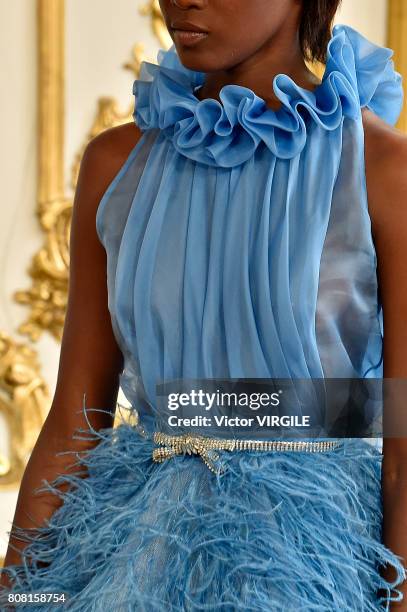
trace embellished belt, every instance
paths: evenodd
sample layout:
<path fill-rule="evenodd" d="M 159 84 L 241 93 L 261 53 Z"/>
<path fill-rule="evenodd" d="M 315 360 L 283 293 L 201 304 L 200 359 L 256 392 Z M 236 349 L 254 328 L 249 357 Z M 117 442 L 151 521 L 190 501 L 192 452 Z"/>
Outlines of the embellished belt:
<path fill-rule="evenodd" d="M 222 468 L 216 468 L 215 462 L 220 458 L 216 450 L 239 451 L 286 451 L 309 452 L 325 452 L 337 448 L 340 444 L 338 440 L 308 441 L 253 440 L 249 439 L 225 439 L 208 437 L 196 434 L 169 435 L 162 432 L 154 432 L 153 440 L 159 447 L 153 450 L 153 461 L 161 463 L 174 456 L 184 454 L 200 456 L 207 467 L 214 473 L 223 472 Z"/>

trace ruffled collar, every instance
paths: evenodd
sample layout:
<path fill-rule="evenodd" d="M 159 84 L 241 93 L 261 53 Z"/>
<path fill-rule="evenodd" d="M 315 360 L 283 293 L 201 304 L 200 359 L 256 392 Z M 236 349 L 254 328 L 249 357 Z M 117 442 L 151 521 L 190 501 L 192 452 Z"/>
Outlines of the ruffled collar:
<path fill-rule="evenodd" d="M 289 76 L 281 73 L 273 78 L 273 91 L 282 104 L 279 109 L 273 110 L 249 88 L 232 84 L 225 85 L 220 92 L 220 102 L 212 97 L 200 101 L 195 94 L 195 89 L 204 83 L 205 74 L 185 68 L 180 61 L 174 45 L 168 51 L 160 50 L 157 57 L 158 63 L 142 62 L 139 78 L 135 80 L 133 87 L 135 98 L 134 120 L 142 131 L 152 128 L 160 128 L 179 152 L 197 161 L 211 165 L 230 167 L 242 163 L 251 157 L 260 142 L 264 142 L 277 157 L 287 159 L 298 155 L 306 144 L 308 122 L 313 121 L 327 131 L 340 127 L 343 117 L 358 119 L 362 107 L 368 107 L 386 122 L 394 126 L 401 112 L 403 100 L 402 77 L 394 68 L 392 49 L 376 45 L 349 26 L 335 24 L 327 50 L 327 62 L 321 84 L 311 91 L 297 85 Z"/>

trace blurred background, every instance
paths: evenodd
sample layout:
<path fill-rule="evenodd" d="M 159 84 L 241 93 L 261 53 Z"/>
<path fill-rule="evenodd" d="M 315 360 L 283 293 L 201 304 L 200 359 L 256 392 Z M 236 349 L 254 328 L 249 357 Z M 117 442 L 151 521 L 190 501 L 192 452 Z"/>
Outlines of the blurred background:
<path fill-rule="evenodd" d="M 158 49 L 169 47 L 170 40 L 162 21 L 157 0 L 0 0 L 0 59 L 2 70 L 2 136 L 0 145 L 2 197 L 0 232 L 0 558 L 4 556 L 22 471 L 51 402 L 56 379 L 66 300 L 69 263 L 68 245 L 72 198 L 82 151 L 89 139 L 104 129 L 130 120 L 133 108 L 132 85 L 142 60 L 155 61 Z M 407 72 L 407 1 L 402 0 L 344 0 L 335 22 L 348 24 L 378 44 L 394 48 L 396 68 L 403 74 Z M 404 112 L 397 127 L 407 131 L 407 119 Z"/>

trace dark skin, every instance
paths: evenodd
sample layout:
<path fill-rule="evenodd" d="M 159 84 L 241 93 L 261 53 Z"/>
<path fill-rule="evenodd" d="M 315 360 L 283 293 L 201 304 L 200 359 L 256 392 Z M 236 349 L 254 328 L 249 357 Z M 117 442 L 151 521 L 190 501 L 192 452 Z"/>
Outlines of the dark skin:
<path fill-rule="evenodd" d="M 407 165 L 407 137 L 396 129 L 387 125 L 370 111 L 365 108 L 363 115 L 365 134 L 365 153 L 369 211 L 372 221 L 372 231 L 377 254 L 379 286 L 384 316 L 384 378 L 407 379 L 407 355 L 406 351 L 407 331 L 406 315 L 407 301 L 407 264 L 406 255 L 407 233 L 407 179 L 404 169 Z M 383 539 L 385 544 L 403 559 L 407 558 L 407 438 L 385 438 L 383 445 L 382 491 L 383 495 Z M 407 582 L 402 586 L 405 601 L 399 604 L 394 603 L 390 610 L 407 611 Z M 400 410 L 405 410 L 405 406 L 400 406 Z"/>
<path fill-rule="evenodd" d="M 107 304 L 106 275 L 106 254 L 96 234 L 95 215 L 102 195 L 141 136 L 140 130 L 132 123 L 102 133 L 88 145 L 82 163 L 75 198 L 71 237 L 71 256 L 69 301 L 61 352 L 58 380 L 52 407 L 27 467 L 21 487 L 14 522 L 24 528 L 44 523 L 58 505 L 58 500 L 49 495 L 35 496 L 33 492 L 44 478 L 50 480 L 69 468 L 70 459 L 54 457 L 56 452 L 67 449 L 84 450 L 90 443 L 71 441 L 74 430 L 86 426 L 80 408 L 85 390 L 88 406 L 102 406 L 113 413 L 118 389 L 118 377 L 123 365 L 122 356 L 113 335 Z M 271 12 L 269 0 L 176 0 L 164 0 L 160 3 L 169 30 L 175 41 L 181 61 L 187 67 L 208 73 L 198 97 L 219 99 L 219 88 L 229 83 L 239 84 L 250 88 L 266 101 L 270 108 L 276 109 L 281 106 L 272 89 L 272 78 L 279 73 L 288 74 L 300 86 L 313 91 L 320 81 L 307 68 L 299 47 L 298 32 L 301 0 L 274 0 Z M 365 156 L 369 209 L 378 261 L 379 284 L 384 313 L 384 377 L 407 378 L 407 325 L 405 321 L 407 302 L 407 177 L 401 169 L 407 162 L 407 137 L 378 118 L 365 108 L 362 113 L 365 132 Z M 407 558 L 407 439 L 385 439 L 384 444 L 383 479 L 384 526 L 384 543 L 403 558 Z M 170 25 L 175 20 L 187 20 L 210 32 L 191 48 L 181 45 Z M 94 413 L 91 424 L 96 428 L 112 426 L 113 417 Z M 20 562 L 19 552 L 9 548 L 4 565 Z M 407 611 L 407 594 L 402 604 L 393 604 L 392 610 Z M 11 536 L 11 543 L 19 549 L 23 546 Z"/>
<path fill-rule="evenodd" d="M 320 82 L 307 66 L 300 50 L 298 30 L 301 16 L 302 4 L 300 0 L 252 0 L 246 3 L 242 0 L 161 0 L 160 5 L 166 25 L 175 44 L 181 61 L 188 68 L 207 73 L 204 86 L 200 89 L 199 98 L 218 98 L 219 91 L 224 84 L 232 83 L 250 88 L 266 101 L 267 105 L 272 108 L 277 108 L 280 104 L 270 86 L 271 76 L 283 72 L 291 77 L 300 86 L 313 90 Z M 183 27 L 180 22 L 187 21 L 207 31 L 207 36 L 196 45 L 189 47 L 179 42 L 173 26 Z"/>

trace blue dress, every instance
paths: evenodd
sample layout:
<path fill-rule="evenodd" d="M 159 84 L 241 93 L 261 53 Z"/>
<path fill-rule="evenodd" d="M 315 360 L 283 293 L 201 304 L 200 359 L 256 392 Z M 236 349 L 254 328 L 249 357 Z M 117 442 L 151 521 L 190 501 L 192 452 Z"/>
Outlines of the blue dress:
<path fill-rule="evenodd" d="M 400 114 L 403 97 L 401 77 L 394 69 L 391 49 L 377 46 L 348 26 L 336 25 L 329 43 L 328 59 L 322 82 L 314 91 L 305 90 L 284 73 L 274 77 L 273 88 L 282 105 L 275 112 L 250 89 L 232 84 L 223 87 L 219 99 L 199 100 L 196 94 L 205 77 L 182 66 L 174 48 L 159 53 L 157 65 L 145 62 L 134 86 L 136 101 L 134 117 L 143 134 L 100 202 L 96 219 L 98 235 L 107 252 L 109 306 L 114 332 L 125 358 L 121 385 L 140 422 L 94 433 L 101 443 L 81 459 L 89 472 L 89 478 L 69 477 L 73 488 L 46 528 L 41 529 L 26 548 L 27 565 L 7 569 L 15 576 L 15 590 L 66 593 L 70 601 L 65 606 L 49 605 L 49 610 L 179 611 L 373 611 L 387 609 L 405 575 L 401 560 L 381 542 L 381 451 L 362 440 L 344 440 L 329 452 L 256 451 L 219 451 L 224 471 L 214 474 L 198 454 L 182 453 L 159 462 L 151 460 L 158 414 L 156 384 L 163 380 L 205 378 L 382 378 L 383 325 L 365 180 L 362 108 L 367 107 L 392 126 Z M 387 564 L 395 569 L 393 583 L 381 578 L 381 567 Z"/>

